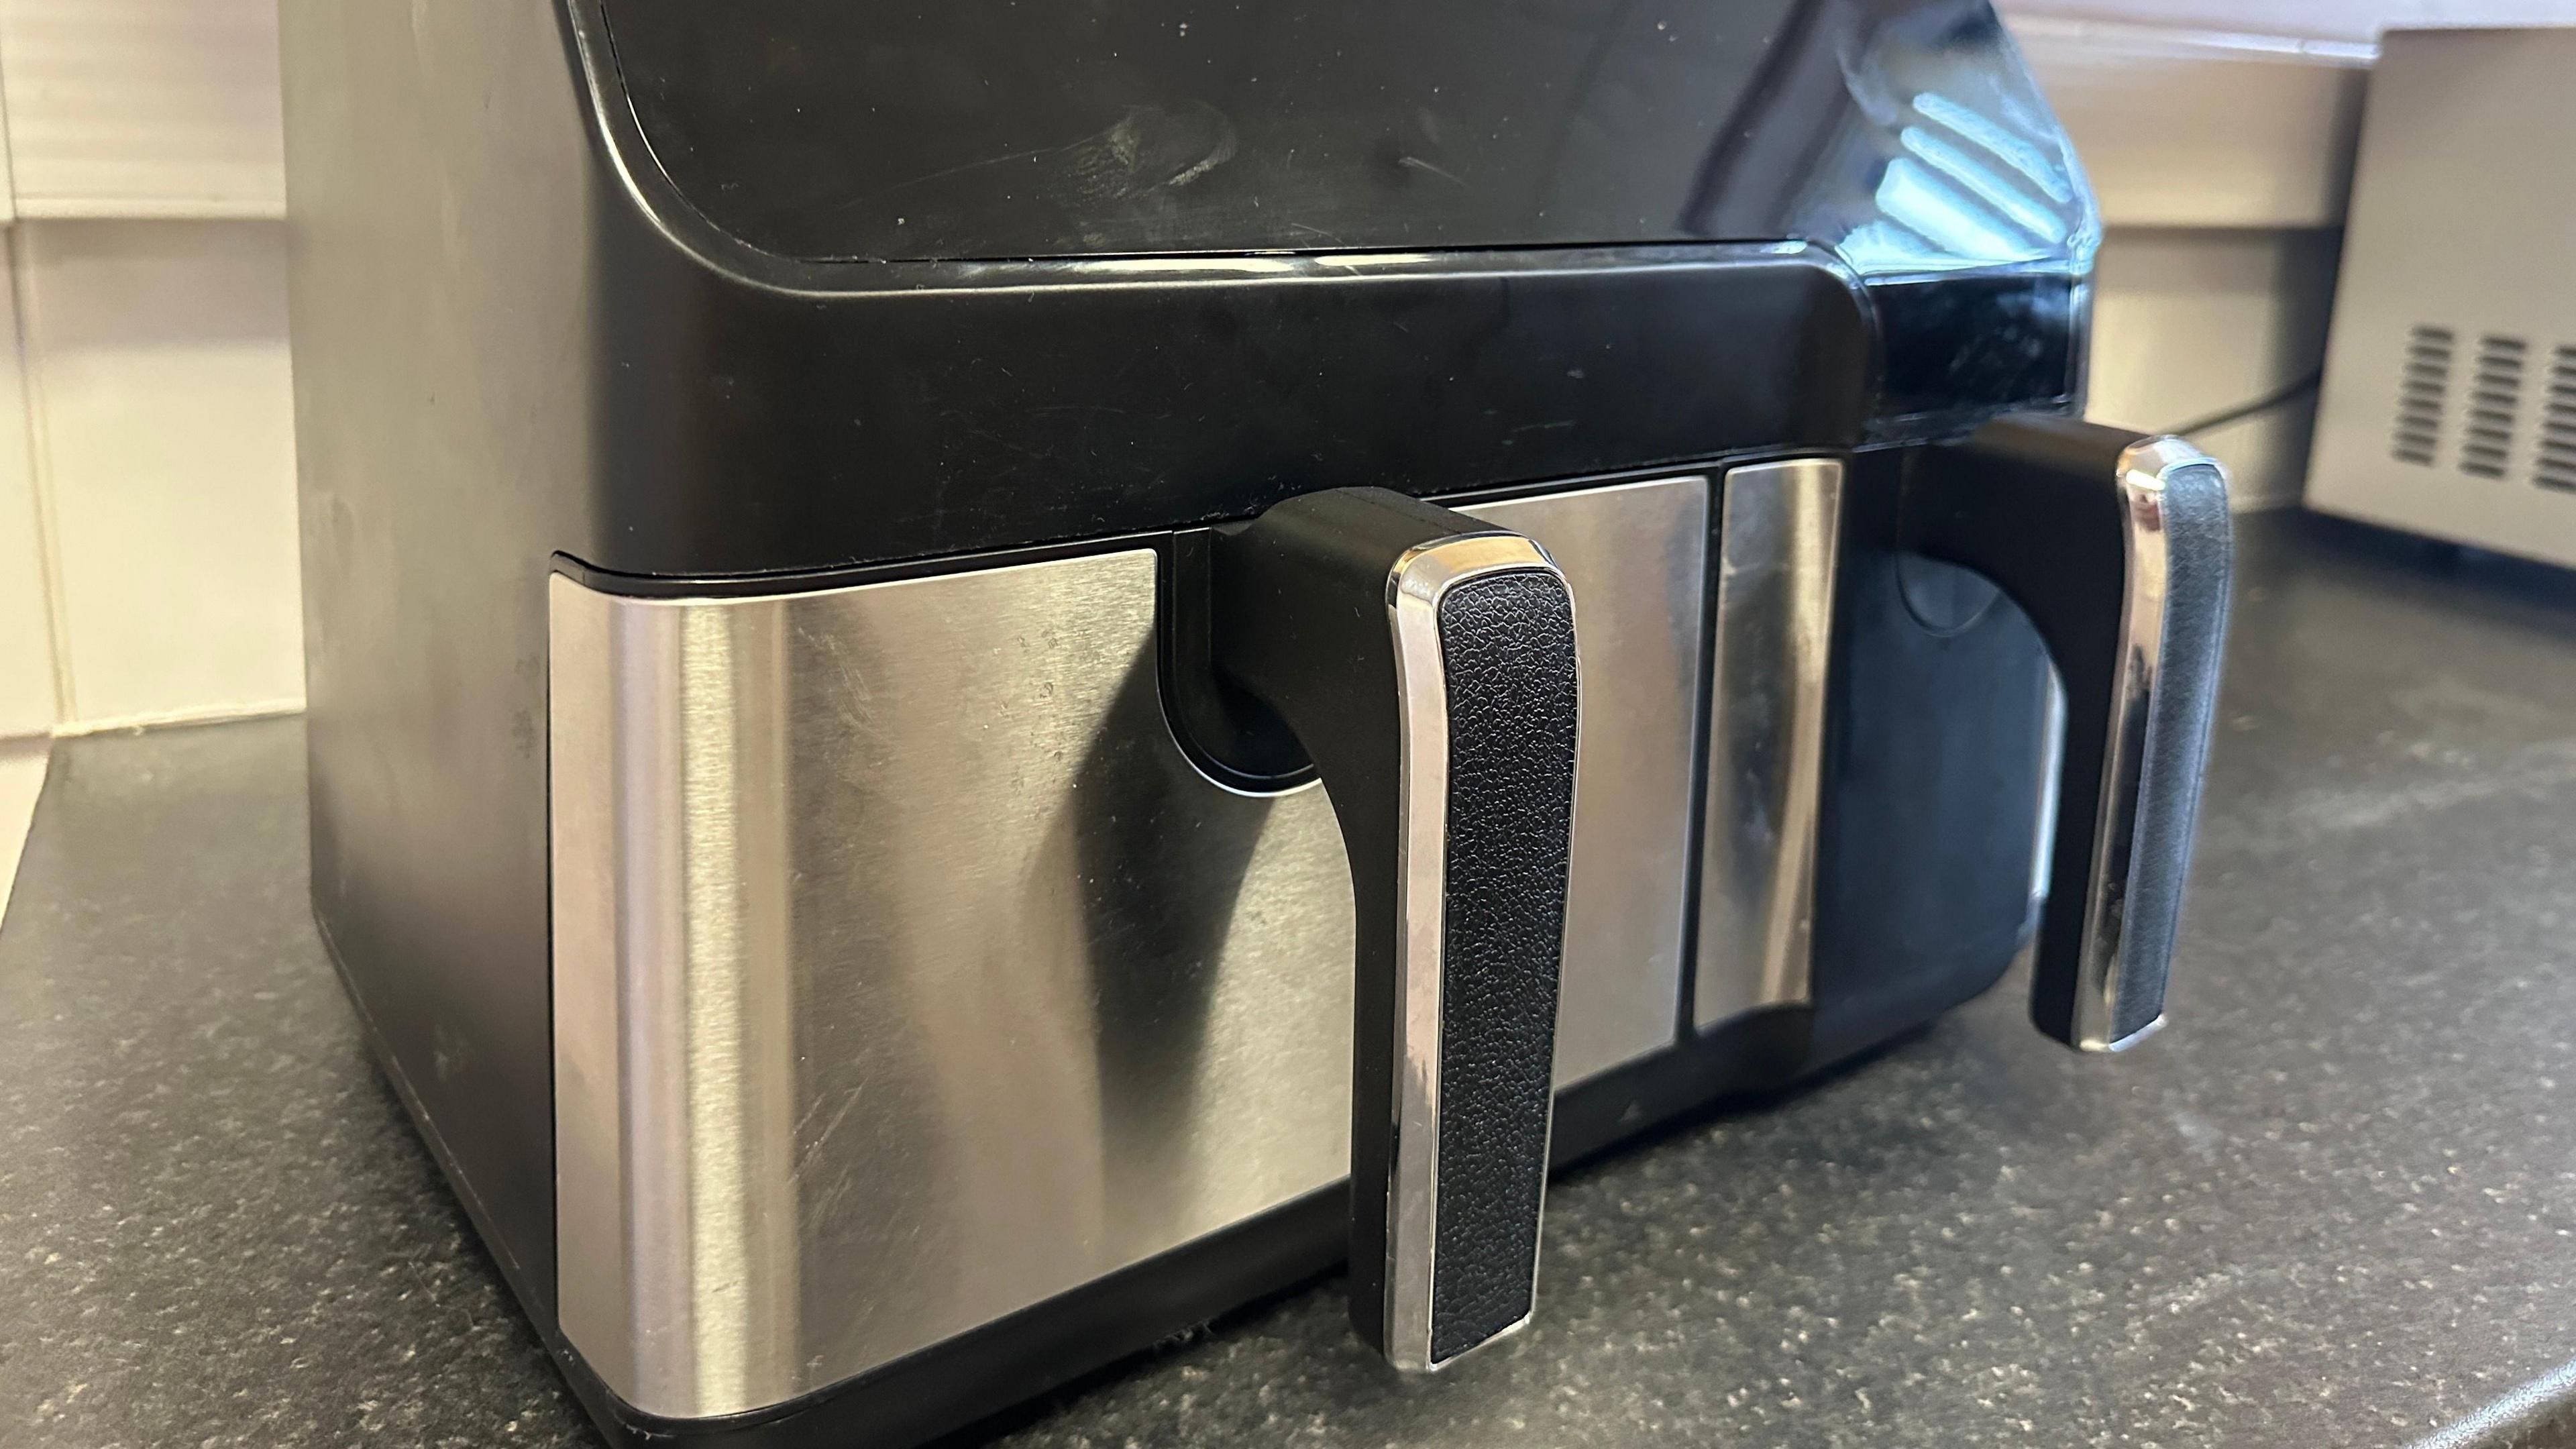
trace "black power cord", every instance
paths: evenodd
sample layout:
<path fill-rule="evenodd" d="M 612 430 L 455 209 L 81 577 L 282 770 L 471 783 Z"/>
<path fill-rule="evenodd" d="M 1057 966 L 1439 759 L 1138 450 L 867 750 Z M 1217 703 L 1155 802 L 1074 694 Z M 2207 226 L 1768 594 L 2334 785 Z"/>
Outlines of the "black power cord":
<path fill-rule="evenodd" d="M 2293 403 L 2317 391 L 2321 386 L 2322 370 L 2321 366 L 2286 384 L 2244 403 L 2196 418 L 2164 430 L 2168 433 L 2185 437 L 2229 425 Z"/>

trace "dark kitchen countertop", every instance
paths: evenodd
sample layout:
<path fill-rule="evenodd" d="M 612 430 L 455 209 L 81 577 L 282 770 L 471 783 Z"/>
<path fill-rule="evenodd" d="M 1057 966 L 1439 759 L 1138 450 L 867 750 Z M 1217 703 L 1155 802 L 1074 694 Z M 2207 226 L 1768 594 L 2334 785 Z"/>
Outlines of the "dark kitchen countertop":
<path fill-rule="evenodd" d="M 2080 1060 L 2032 1032 L 2013 984 L 1855 1070 L 1764 1109 L 1709 1116 L 1563 1178 L 1552 1194 L 1537 1326 L 1427 1385 L 1395 1384 L 1348 1338 L 1337 1281 L 1264 1305 L 1005 1421 L 1013 1445 L 1442 1444 L 2403 1444 L 2528 1389 L 2457 1443 L 2576 1444 L 2549 1420 L 2575 1390 L 2576 1267 L 2576 577 L 2283 514 L 2247 522 L 2234 648 L 2169 1030 L 2124 1061 Z M 589 1444 L 586 1428 L 369 1063 L 308 919 L 300 725 L 290 720 L 68 741 L 59 748 L 0 939 L 0 1445 Z"/>

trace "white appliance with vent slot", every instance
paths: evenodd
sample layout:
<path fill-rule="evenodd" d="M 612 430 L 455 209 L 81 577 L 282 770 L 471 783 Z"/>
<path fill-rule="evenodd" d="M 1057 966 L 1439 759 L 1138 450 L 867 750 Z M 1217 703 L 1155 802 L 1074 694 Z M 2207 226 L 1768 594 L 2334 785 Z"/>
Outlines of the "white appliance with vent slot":
<path fill-rule="evenodd" d="M 2329 513 L 2576 566 L 2576 111 L 2567 104 L 2576 79 L 2576 29 L 2401 31 L 2388 34 L 2370 88 L 2324 377 L 2308 502 Z"/>

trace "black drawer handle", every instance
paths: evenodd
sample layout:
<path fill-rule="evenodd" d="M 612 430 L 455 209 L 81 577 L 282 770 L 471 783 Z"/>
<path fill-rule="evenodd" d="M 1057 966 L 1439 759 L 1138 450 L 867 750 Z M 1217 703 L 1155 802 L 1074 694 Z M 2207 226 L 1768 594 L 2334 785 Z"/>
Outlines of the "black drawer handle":
<path fill-rule="evenodd" d="M 1571 595 L 1553 562 L 1529 539 L 1388 491 L 1347 488 L 1293 498 L 1239 529 L 1220 530 L 1209 563 L 1212 652 L 1217 668 L 1280 715 L 1315 762 L 1344 833 L 1357 910 L 1351 1238 L 1352 1314 L 1360 1333 L 1402 1370 L 1430 1371 L 1525 1324 L 1531 1314 L 1552 1105 L 1552 1070 L 1574 792 L 1579 703 Z"/>
<path fill-rule="evenodd" d="M 2046 1034 L 2079 1049 L 2117 1051 L 2134 1044 L 2160 1026 L 2217 692 L 2229 602 L 2231 531 L 2225 474 L 2216 462 L 2178 438 L 2150 437 L 2059 418 L 2007 418 L 1990 423 L 1964 442 L 1922 452 L 1907 482 L 1906 540 L 1910 548 L 1987 574 L 2029 614 L 2053 656 L 2067 696 L 2067 723 L 2048 905 L 2042 918 L 2033 999 L 2033 1020 Z"/>

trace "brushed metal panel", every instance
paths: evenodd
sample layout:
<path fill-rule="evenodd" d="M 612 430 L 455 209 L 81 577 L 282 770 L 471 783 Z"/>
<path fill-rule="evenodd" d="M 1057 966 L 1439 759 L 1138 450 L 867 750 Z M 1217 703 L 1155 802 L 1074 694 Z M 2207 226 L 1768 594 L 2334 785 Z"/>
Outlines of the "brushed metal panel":
<path fill-rule="evenodd" d="M 785 598 L 669 602 L 611 598 L 555 579 L 558 1118 L 563 1330 L 637 1408 L 683 1418 L 745 1411 L 822 1387 L 1335 1180 L 1347 1165 L 1351 923 L 1343 851 L 1320 789 L 1256 799 L 1213 788 L 1185 762 L 1163 726 L 1153 666 L 1154 557 L 1141 551 Z"/>
<path fill-rule="evenodd" d="M 1156 692 L 1154 555 L 1131 551 L 800 595 L 648 601 L 551 582 L 559 1289 L 562 1330 L 622 1398 L 670 1418 L 742 1412 L 811 1392 L 1334 1182 L 1347 1171 L 1353 927 L 1345 855 L 1322 789 L 1247 797 L 1201 777 L 1171 739 Z M 1588 1063 L 1627 1059 L 1673 1035 L 1690 784 L 1706 481 L 1694 478 L 1486 509 L 1540 538 L 1575 587 L 1588 697 L 1629 703 L 1585 725 L 1563 1013 Z M 1632 575 L 1666 567 L 1691 573 L 1646 586 Z"/>
<path fill-rule="evenodd" d="M 1706 477 L 1690 476 L 1478 505 L 1460 511 L 1531 536 L 1557 561 L 1577 602 L 1575 631 L 1586 693 L 1555 1072 L 1560 1088 L 1670 1046 L 1677 1031 L 1692 832 L 1693 753 L 1702 698 L 1710 484 Z"/>
<path fill-rule="evenodd" d="M 1693 1015 L 1702 1031 L 1756 1008 L 1805 1003 L 1810 997 L 1814 882 L 1843 467 L 1836 459 L 1801 459 L 1734 469 L 1727 474 L 1722 497 L 1706 815 Z"/>

